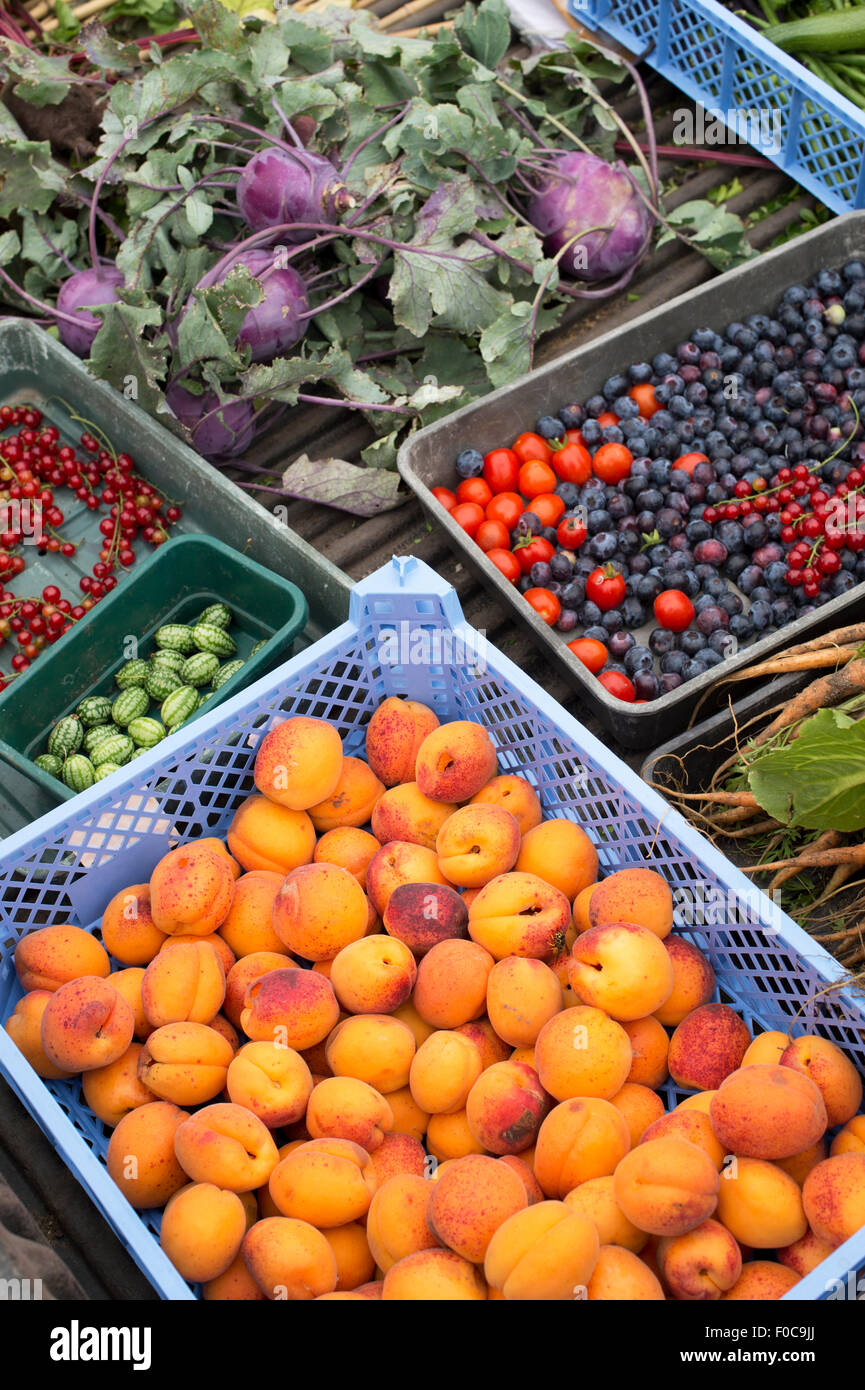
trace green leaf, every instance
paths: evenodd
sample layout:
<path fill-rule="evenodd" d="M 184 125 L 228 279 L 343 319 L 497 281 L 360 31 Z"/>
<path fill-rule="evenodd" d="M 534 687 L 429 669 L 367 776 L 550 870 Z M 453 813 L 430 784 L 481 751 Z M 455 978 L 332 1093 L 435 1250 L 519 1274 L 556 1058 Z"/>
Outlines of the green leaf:
<path fill-rule="evenodd" d="M 359 467 L 341 459 L 331 458 L 310 460 L 305 454 L 286 469 L 282 477 L 282 485 L 287 495 L 294 498 L 316 502 L 360 517 L 371 517 L 401 506 L 408 500 L 408 494 L 399 492 L 401 479 L 398 474 L 382 469 L 381 464 L 375 469 Z M 388 444 L 392 449 L 392 439 L 388 435 Z"/>
<path fill-rule="evenodd" d="M 52 37 L 59 42 L 64 43 L 77 36 L 81 28 L 81 24 L 71 7 L 66 0 L 54 0 L 54 14 L 58 22 Z"/>
<path fill-rule="evenodd" d="M 865 828 L 865 721 L 856 722 L 835 710 L 823 709 L 804 723 L 797 739 L 787 747 L 761 755 L 749 772 L 748 781 L 754 796 L 767 813 L 784 824 L 808 829 L 852 832 Z"/>
<path fill-rule="evenodd" d="M 510 44 L 511 30 L 509 11 L 505 0 L 483 0 L 477 8 L 471 3 L 465 4 L 454 23 L 454 31 L 462 47 L 487 68 L 494 69 L 504 57 Z"/>
<path fill-rule="evenodd" d="M 115 303 L 95 308 L 91 311 L 104 322 L 96 336 L 88 363 L 91 371 L 154 414 L 162 398 L 161 384 L 165 377 L 167 357 L 167 337 L 161 330 L 152 342 L 145 335 L 147 329 L 162 329 L 162 313 L 158 306 L 141 294 L 141 304 Z"/>
<path fill-rule="evenodd" d="M 725 270 L 752 258 L 757 254 L 747 241 L 744 225 L 739 217 L 727 211 L 724 205 L 716 206 L 707 200 L 693 200 L 666 214 L 668 222 L 675 228 L 681 229 L 716 269 Z M 673 239 L 673 232 L 664 227 L 656 244 L 660 246 Z"/>
<path fill-rule="evenodd" d="M 57 195 L 65 190 L 69 177 L 53 159 L 48 141 L 39 142 L 24 140 L 12 145 L 0 144 L 0 217 L 8 217 L 24 208 L 46 213 Z"/>
<path fill-rule="evenodd" d="M 36 49 L 7 41 L 0 58 L 0 71 L 12 78 L 12 89 L 18 97 L 34 106 L 41 107 L 60 104 L 76 80 L 69 68 L 68 58 L 62 57 L 50 57 L 41 53 Z"/>
<path fill-rule="evenodd" d="M 532 365 L 531 356 L 533 342 L 541 332 L 553 327 L 563 311 L 563 306 L 540 310 L 533 324 L 531 304 L 525 300 L 513 304 L 490 325 L 481 336 L 480 348 L 492 386 L 497 387 L 504 385 L 529 371 Z"/>
<path fill-rule="evenodd" d="M 21 252 L 21 243 L 17 233 L 13 230 L 9 230 L 4 233 L 0 234 L 0 265 L 8 265 Z"/>
<path fill-rule="evenodd" d="M 138 47 L 133 44 L 121 44 L 111 35 L 103 23 L 97 19 L 92 19 L 85 24 L 80 34 L 80 45 L 94 64 L 98 67 L 122 73 L 132 71 L 140 65 L 140 57 Z M 65 0 L 54 0 L 56 9 L 58 3 L 65 3 Z M 79 26 L 76 20 L 76 33 Z M 69 12 L 74 20 L 71 8 Z"/>

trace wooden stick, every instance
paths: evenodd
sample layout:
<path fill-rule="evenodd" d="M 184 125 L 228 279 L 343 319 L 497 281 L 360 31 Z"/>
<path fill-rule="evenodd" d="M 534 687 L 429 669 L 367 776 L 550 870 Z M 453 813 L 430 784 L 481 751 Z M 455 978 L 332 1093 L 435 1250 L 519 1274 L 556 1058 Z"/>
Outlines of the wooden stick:
<path fill-rule="evenodd" d="M 409 0 L 409 3 L 404 4 L 397 9 L 380 18 L 379 22 L 381 29 L 389 29 L 414 15 L 434 7 L 436 0 Z"/>
<path fill-rule="evenodd" d="M 391 31 L 392 36 L 397 37 L 404 37 L 415 38 L 422 34 L 430 33 L 430 34 L 453 28 L 453 20 L 447 20 L 428 24 L 420 25 L 410 29 Z"/>
<path fill-rule="evenodd" d="M 112 4 L 114 0 L 85 0 L 85 3 L 78 5 L 73 12 L 78 20 L 84 20 L 107 8 Z M 60 25 L 56 16 L 45 21 L 42 27 L 46 32 L 50 32 Z"/>

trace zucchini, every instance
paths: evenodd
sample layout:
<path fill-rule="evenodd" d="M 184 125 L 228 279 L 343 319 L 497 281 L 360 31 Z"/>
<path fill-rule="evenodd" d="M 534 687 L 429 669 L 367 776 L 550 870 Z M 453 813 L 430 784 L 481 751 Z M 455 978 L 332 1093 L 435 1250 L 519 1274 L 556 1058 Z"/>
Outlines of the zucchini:
<path fill-rule="evenodd" d="M 865 6 L 857 4 L 846 8 L 779 24 L 770 25 L 762 30 L 762 35 L 787 53 L 809 52 L 833 54 L 865 49 Z"/>

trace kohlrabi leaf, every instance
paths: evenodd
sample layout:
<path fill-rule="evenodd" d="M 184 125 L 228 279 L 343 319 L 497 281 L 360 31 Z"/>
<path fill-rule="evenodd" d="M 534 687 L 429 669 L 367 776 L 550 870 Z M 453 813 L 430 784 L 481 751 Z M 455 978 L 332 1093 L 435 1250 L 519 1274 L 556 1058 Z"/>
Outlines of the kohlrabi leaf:
<path fill-rule="evenodd" d="M 824 708 L 804 723 L 798 737 L 785 748 L 762 754 L 751 767 L 748 777 L 750 788 L 761 807 L 782 824 L 816 830 L 860 831 L 865 825 L 865 721 L 855 722 L 839 711 Z"/>

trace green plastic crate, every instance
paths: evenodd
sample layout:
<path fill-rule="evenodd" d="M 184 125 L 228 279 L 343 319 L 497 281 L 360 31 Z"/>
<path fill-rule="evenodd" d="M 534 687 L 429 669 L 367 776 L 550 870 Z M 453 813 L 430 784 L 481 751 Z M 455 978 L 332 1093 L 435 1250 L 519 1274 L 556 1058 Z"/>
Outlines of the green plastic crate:
<path fill-rule="evenodd" d="M 135 654 L 147 658 L 155 648 L 153 635 L 163 623 L 191 623 L 208 604 L 224 601 L 234 614 L 230 631 L 244 665 L 209 698 L 201 711 L 210 711 L 284 660 L 292 643 L 307 623 L 307 602 L 299 587 L 213 538 L 196 533 L 173 538 L 127 575 L 123 583 L 95 606 L 57 646 L 45 653 L 0 695 L 0 758 L 18 773 L 40 786 L 56 805 L 77 794 L 32 762 L 45 749 L 52 726 L 88 696 L 120 694 L 113 678 L 117 669 Z M 265 645 L 252 657 L 251 649 L 264 639 Z"/>

